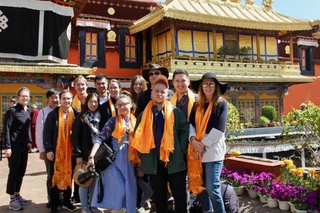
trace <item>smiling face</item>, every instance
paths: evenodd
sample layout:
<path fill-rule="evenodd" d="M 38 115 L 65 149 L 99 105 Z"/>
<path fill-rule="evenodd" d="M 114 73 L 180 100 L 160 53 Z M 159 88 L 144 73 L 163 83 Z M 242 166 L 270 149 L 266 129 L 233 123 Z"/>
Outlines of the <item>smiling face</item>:
<path fill-rule="evenodd" d="M 119 96 L 120 92 L 120 88 L 118 83 L 114 82 L 110 82 L 109 85 L 109 91 L 112 98 L 117 98 Z"/>
<path fill-rule="evenodd" d="M 119 98 L 116 103 L 116 106 L 118 110 L 118 114 L 120 114 L 124 116 L 124 117 L 128 117 L 130 115 L 132 106 L 133 106 L 132 100 L 129 99 L 131 98 L 125 97 L 121 98 Z"/>
<path fill-rule="evenodd" d="M 49 107 L 53 109 L 57 107 L 58 105 L 59 107 L 59 96 L 58 94 L 54 94 L 50 96 L 49 95 L 48 102 Z"/>
<path fill-rule="evenodd" d="M 76 91 L 78 95 L 82 96 L 82 95 L 86 94 L 87 89 L 87 85 L 86 82 L 82 81 L 83 80 L 80 80 L 76 81 L 74 86 L 75 86 Z"/>
<path fill-rule="evenodd" d="M 25 106 L 28 104 L 30 97 L 30 93 L 28 91 L 24 90 L 22 90 L 19 94 L 17 98 L 18 102 L 20 105 Z"/>
<path fill-rule="evenodd" d="M 97 79 L 95 83 L 95 87 L 97 90 L 97 92 L 99 96 L 104 96 L 102 95 L 106 94 L 108 86 L 108 83 L 106 78 L 101 78 L 103 79 Z"/>
<path fill-rule="evenodd" d="M 202 90 L 207 100 L 210 100 L 212 97 L 215 91 L 216 87 L 216 85 L 213 86 L 214 82 L 215 83 L 214 79 L 210 78 L 206 78 L 205 80 L 204 78 L 201 84 Z"/>
<path fill-rule="evenodd" d="M 88 100 L 87 106 L 89 110 L 89 111 L 94 112 L 96 111 L 99 105 L 98 98 L 96 96 L 92 96 L 89 101 Z"/>
<path fill-rule="evenodd" d="M 172 82 L 176 92 L 181 95 L 185 94 L 188 90 L 188 85 L 189 87 L 190 82 L 189 78 L 184 74 L 176 74 L 173 80 L 173 82 Z"/>
<path fill-rule="evenodd" d="M 64 111 L 68 110 L 72 103 L 72 98 L 73 100 L 71 92 L 66 92 L 62 94 L 61 95 L 61 107 L 63 110 Z"/>

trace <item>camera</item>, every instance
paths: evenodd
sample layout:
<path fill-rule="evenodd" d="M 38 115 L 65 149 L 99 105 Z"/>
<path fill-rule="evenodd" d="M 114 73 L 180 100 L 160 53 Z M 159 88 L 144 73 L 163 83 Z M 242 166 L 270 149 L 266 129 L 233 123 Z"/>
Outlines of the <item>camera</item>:
<path fill-rule="evenodd" d="M 90 180 L 91 178 L 98 177 L 99 175 L 96 171 L 92 165 L 88 167 L 88 171 L 79 175 L 78 178 L 78 182 L 81 184 L 83 184 Z"/>

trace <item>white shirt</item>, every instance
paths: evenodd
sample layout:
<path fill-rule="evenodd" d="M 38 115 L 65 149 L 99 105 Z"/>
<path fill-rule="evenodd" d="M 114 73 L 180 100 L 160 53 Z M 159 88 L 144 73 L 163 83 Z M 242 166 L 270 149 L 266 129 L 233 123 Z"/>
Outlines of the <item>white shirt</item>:
<path fill-rule="evenodd" d="M 36 126 L 35 130 L 36 142 L 37 147 L 40 153 L 45 151 L 43 143 L 43 132 L 44 124 L 48 114 L 52 111 L 54 110 L 54 109 L 48 106 L 44 107 L 46 108 L 40 109 L 39 113 L 37 117 Z"/>

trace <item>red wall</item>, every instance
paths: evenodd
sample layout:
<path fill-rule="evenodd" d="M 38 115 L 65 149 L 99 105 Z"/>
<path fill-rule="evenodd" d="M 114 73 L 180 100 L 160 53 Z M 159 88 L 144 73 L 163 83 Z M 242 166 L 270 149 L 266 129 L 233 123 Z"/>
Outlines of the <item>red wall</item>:
<path fill-rule="evenodd" d="M 317 79 L 315 82 L 311 83 L 301 84 L 290 86 L 288 90 L 288 95 L 285 95 L 283 101 L 284 99 L 284 114 L 286 114 L 292 110 L 293 109 L 291 108 L 300 109 L 300 104 L 303 102 L 308 102 L 309 100 L 315 104 L 320 106 L 320 79 Z M 315 64 L 315 76 L 320 76 L 320 66 L 319 64 Z"/>
<path fill-rule="evenodd" d="M 97 68 L 97 70 L 91 74 L 93 75 L 100 74 L 100 73 L 104 74 L 109 78 L 131 78 L 136 75 L 141 73 L 139 69 L 131 69 L 119 68 L 120 66 L 119 57 L 119 53 L 116 51 L 109 51 L 107 52 L 106 53 L 106 68 Z M 68 63 L 72 64 L 76 64 L 79 65 L 79 62 L 78 49 L 74 48 L 71 47 L 69 50 Z"/>

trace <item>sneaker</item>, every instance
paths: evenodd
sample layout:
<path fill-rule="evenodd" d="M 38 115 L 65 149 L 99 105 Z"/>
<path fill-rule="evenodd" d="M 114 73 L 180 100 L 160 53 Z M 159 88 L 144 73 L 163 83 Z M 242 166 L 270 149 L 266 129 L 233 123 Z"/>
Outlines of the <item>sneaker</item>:
<path fill-rule="evenodd" d="M 12 200 L 14 201 L 10 201 L 9 208 L 11 210 L 15 211 L 19 211 L 23 209 L 23 208 L 20 203 L 16 200 Z"/>
<path fill-rule="evenodd" d="M 85 207 L 81 209 L 81 213 L 91 213 L 90 209 L 87 207 Z"/>
<path fill-rule="evenodd" d="M 21 205 L 28 205 L 32 203 L 32 200 L 27 200 L 20 196 L 17 198 L 17 200 L 20 204 Z"/>
<path fill-rule="evenodd" d="M 66 203 L 68 204 L 64 204 L 62 207 L 62 208 L 71 212 L 78 210 L 77 209 L 75 206 L 70 203 Z"/>
<path fill-rule="evenodd" d="M 104 213 L 96 207 L 90 207 L 90 211 L 93 213 Z"/>
<path fill-rule="evenodd" d="M 137 209 L 137 213 L 141 213 L 151 209 L 151 203 L 148 201 L 144 202 L 140 207 L 140 208 Z"/>

